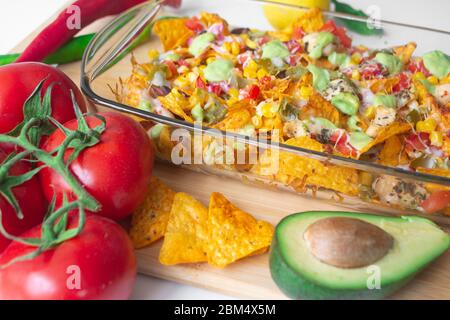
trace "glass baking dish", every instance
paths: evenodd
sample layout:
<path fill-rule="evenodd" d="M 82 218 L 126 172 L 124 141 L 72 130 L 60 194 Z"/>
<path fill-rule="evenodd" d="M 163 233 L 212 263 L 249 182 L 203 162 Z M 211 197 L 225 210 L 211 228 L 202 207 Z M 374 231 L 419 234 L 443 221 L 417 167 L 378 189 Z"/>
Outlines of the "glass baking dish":
<path fill-rule="evenodd" d="M 375 197 L 368 198 L 364 191 L 364 181 L 368 179 L 372 181 L 380 177 L 395 178 L 397 182 L 407 185 L 412 184 L 446 190 L 450 187 L 450 178 L 411 171 L 400 167 L 392 167 L 277 142 L 273 137 L 264 136 L 254 137 L 235 132 L 219 130 L 135 108 L 118 102 L 115 94 L 121 81 L 130 75 L 132 68 L 131 58 L 141 62 L 148 60 L 148 53 L 151 48 L 161 50 L 161 45 L 155 36 L 149 36 L 149 27 L 157 16 L 178 16 L 182 17 L 197 15 L 202 11 L 216 13 L 229 22 L 231 27 L 245 27 L 266 30 L 272 29 L 264 15 L 263 7 L 268 5 L 279 8 L 294 10 L 306 10 L 305 8 L 289 5 L 283 5 L 267 1 L 249 0 L 228 0 L 188 1 L 184 0 L 181 8 L 175 10 L 161 6 L 160 1 L 151 1 L 131 9 L 115 19 L 103 28 L 90 43 L 85 53 L 82 63 L 81 88 L 91 102 L 100 106 L 127 113 L 140 120 L 148 128 L 160 123 L 154 142 L 160 159 L 197 171 L 230 177 L 259 186 L 274 187 L 295 192 L 302 196 L 310 196 L 326 200 L 331 200 L 343 206 L 357 210 L 374 211 L 395 214 L 425 214 L 421 208 L 405 208 L 399 205 L 383 203 Z M 406 43 L 410 40 L 418 42 L 417 55 L 436 48 L 445 52 L 450 52 L 450 32 L 385 21 L 377 21 L 383 32 L 370 36 L 363 36 L 349 32 L 356 43 L 371 47 L 389 47 Z M 335 188 L 319 183 L 310 183 L 311 176 L 276 176 L 273 170 L 278 170 L 281 164 L 280 160 L 285 161 L 295 161 L 294 165 L 307 165 L 313 161 L 315 165 L 330 173 L 330 179 L 340 179 L 339 186 Z M 325 19 L 335 19 L 337 24 L 347 21 L 357 21 L 366 22 L 365 18 L 332 12 L 322 11 Z M 443 223 L 450 222 L 450 218 L 445 215 L 450 209 L 447 208 L 431 218 Z M 205 150 L 214 143 L 213 159 L 205 159 Z M 238 150 L 245 150 L 239 156 L 241 162 L 236 162 Z M 195 151 L 196 143 L 201 143 L 200 152 Z M 231 155 L 226 147 L 233 145 Z M 333 180 L 324 184 L 333 185 Z M 143 37 L 148 40 L 142 44 Z M 265 160 L 264 166 L 259 162 Z"/>

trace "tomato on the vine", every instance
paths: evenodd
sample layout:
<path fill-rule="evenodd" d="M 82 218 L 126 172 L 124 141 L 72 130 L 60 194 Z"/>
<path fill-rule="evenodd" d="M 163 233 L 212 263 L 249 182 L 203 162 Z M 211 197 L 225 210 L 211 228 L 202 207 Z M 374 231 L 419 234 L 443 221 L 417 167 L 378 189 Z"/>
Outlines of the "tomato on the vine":
<path fill-rule="evenodd" d="M 84 149 L 70 165 L 70 170 L 87 191 L 102 205 L 99 214 L 115 220 L 119 220 L 128 216 L 141 204 L 145 197 L 147 188 L 150 182 L 154 158 L 153 146 L 145 131 L 138 122 L 125 115 L 115 112 L 99 113 L 106 121 L 106 130 L 101 134 L 99 143 L 91 147 Z M 57 207 L 61 205 L 65 193 L 69 200 L 75 200 L 75 196 L 70 188 L 61 176 L 56 171 L 47 167 L 40 171 L 39 176 L 45 196 L 50 201 L 55 193 Z M 43 144 L 42 149 L 49 152 L 60 146 L 66 135 L 58 128 Z M 91 129 L 102 123 L 97 117 L 89 116 L 85 119 Z M 63 125 L 67 128 L 73 130 L 77 128 L 78 123 L 75 119 Z M 68 149 L 65 153 L 65 158 L 68 159 L 74 150 Z"/>
<path fill-rule="evenodd" d="M 14 209 L 4 197 L 0 195 L 1 222 L 6 231 L 10 234 L 17 236 L 32 227 L 42 222 L 47 208 L 47 204 L 43 194 L 37 176 L 20 185 L 13 188 L 13 193 L 24 215 L 23 219 L 19 219 Z M 23 160 L 13 165 L 8 174 L 12 176 L 16 176 L 21 175 L 27 172 L 32 168 L 29 162 Z M 2 144 L 0 147 L 0 163 L 2 163 L 8 155 L 15 148 Z M 8 245 L 11 241 L 0 234 L 0 254 Z"/>
<path fill-rule="evenodd" d="M 51 66 L 40 63 L 31 62 L 27 63 L 18 63 L 0 67 L 0 133 L 8 133 L 24 120 L 23 105 L 41 81 L 45 80 L 42 88 L 41 95 L 43 96 L 49 86 L 53 83 L 51 103 L 53 117 L 60 122 L 63 123 L 75 118 L 75 114 L 72 105 L 71 90 L 74 94 L 77 102 L 82 110 L 86 110 L 86 106 L 85 101 L 80 91 L 73 81 L 60 70 Z"/>
<path fill-rule="evenodd" d="M 56 246 L 31 259 L 16 262 L 0 270 L 0 299 L 29 300 L 33 299 L 46 300 L 68 299 L 72 300 L 115 299 L 126 299 L 130 296 L 136 276 L 136 261 L 132 245 L 125 231 L 119 225 L 108 219 L 95 215 L 88 215 L 83 229 L 79 235 Z M 37 248 L 18 242 L 12 242 L 0 257 L 0 265 L 4 266 L 16 258 L 30 253 Z M 39 225 L 22 234 L 22 237 L 38 238 L 41 234 L 41 226 Z M 73 214 L 69 216 L 68 226 L 71 229 L 77 226 L 78 220 L 77 216 Z"/>

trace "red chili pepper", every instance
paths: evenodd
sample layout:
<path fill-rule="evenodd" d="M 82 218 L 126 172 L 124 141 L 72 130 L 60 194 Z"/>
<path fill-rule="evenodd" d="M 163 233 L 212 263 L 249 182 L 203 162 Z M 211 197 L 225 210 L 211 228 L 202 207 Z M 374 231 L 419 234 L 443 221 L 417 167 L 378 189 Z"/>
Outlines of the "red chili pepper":
<path fill-rule="evenodd" d="M 323 26 L 320 31 L 327 31 L 334 34 L 340 41 L 343 46 L 347 48 L 350 48 L 352 44 L 352 39 L 347 35 L 346 30 L 345 28 L 336 26 L 335 22 L 332 20 L 328 20 Z"/>
<path fill-rule="evenodd" d="M 247 94 L 247 98 L 254 100 L 258 98 L 260 94 L 260 90 L 259 86 L 253 84 L 249 86 Z"/>
<path fill-rule="evenodd" d="M 145 0 L 78 0 L 58 15 L 56 19 L 42 31 L 38 35 L 24 51 L 15 62 L 38 61 L 43 61 L 46 57 L 54 52 L 67 42 L 83 28 L 93 22 L 103 17 L 118 14 L 134 6 L 147 1 Z M 175 7 L 179 7 L 182 0 L 167 0 L 165 4 Z M 77 20 L 79 20 L 79 26 L 76 25 Z"/>

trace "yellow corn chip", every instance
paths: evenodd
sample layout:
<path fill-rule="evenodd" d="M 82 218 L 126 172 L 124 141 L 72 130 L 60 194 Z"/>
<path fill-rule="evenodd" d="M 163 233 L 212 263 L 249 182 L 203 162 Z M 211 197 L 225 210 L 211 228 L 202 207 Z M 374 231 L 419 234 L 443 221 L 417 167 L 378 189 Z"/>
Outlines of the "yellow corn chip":
<path fill-rule="evenodd" d="M 187 42 L 188 39 L 194 35 L 193 31 L 186 27 L 185 22 L 189 19 L 181 18 L 175 18 L 171 19 L 166 19 L 158 20 L 155 24 L 153 28 L 153 32 L 159 37 L 165 51 L 167 51 L 183 45 Z"/>
<path fill-rule="evenodd" d="M 229 33 L 228 27 L 228 23 L 218 15 L 216 14 L 206 12 L 202 12 L 200 15 L 200 20 L 208 27 L 212 26 L 214 24 L 218 23 L 222 23 L 224 27 L 223 35 L 228 35 Z"/>
<path fill-rule="evenodd" d="M 361 82 L 363 86 L 371 89 L 372 92 L 377 93 L 382 92 L 387 94 L 391 94 L 394 86 L 399 82 L 399 78 L 397 77 L 389 77 L 391 78 L 386 78 L 371 80 Z"/>
<path fill-rule="evenodd" d="M 385 141 L 391 137 L 400 134 L 405 133 L 411 130 L 411 125 L 407 123 L 406 123 L 395 122 L 390 125 L 386 127 L 384 127 L 372 141 L 361 150 L 359 152 L 360 155 L 366 152 L 372 148 L 372 147 Z"/>
<path fill-rule="evenodd" d="M 298 13 L 298 16 L 296 20 L 293 24 L 286 29 L 291 32 L 297 28 L 301 28 L 304 32 L 309 33 L 316 32 L 320 30 L 324 24 L 323 14 L 319 8 L 315 8 L 303 11 Z"/>
<path fill-rule="evenodd" d="M 289 185 L 298 189 L 300 180 L 302 186 L 308 185 L 326 188 L 350 195 L 358 195 L 358 175 L 357 170 L 345 167 L 341 167 L 320 162 L 319 160 L 311 159 L 303 157 L 287 152 L 280 152 L 268 149 L 264 152 L 257 163 L 251 171 L 257 174 L 271 176 L 276 180 L 284 184 Z M 291 145 L 317 151 L 323 152 L 323 146 L 319 142 L 308 137 L 298 137 L 287 140 L 285 143 Z M 275 161 L 280 165 L 273 165 Z"/>
<path fill-rule="evenodd" d="M 228 111 L 226 117 L 221 121 L 214 126 L 216 128 L 222 130 L 234 130 L 243 128 L 243 127 L 251 121 L 251 113 L 246 109 L 233 109 Z"/>
<path fill-rule="evenodd" d="M 443 177 L 450 178 L 450 170 L 441 168 L 424 168 L 420 167 L 415 170 L 418 172 Z M 446 190 L 450 190 L 449 186 L 440 185 L 438 184 L 427 183 L 426 182 L 425 187 L 430 193 L 432 193 L 436 191 Z"/>
<path fill-rule="evenodd" d="M 274 228 L 270 223 L 263 221 L 258 221 L 249 214 L 236 207 L 231 203 L 220 193 L 212 193 L 210 199 L 208 224 L 209 234 L 208 257 L 208 263 L 213 266 L 219 267 L 223 267 L 245 257 L 265 252 L 270 245 L 273 236 Z"/>
<path fill-rule="evenodd" d="M 173 265 L 183 263 L 194 263 L 207 261 L 208 229 L 207 231 L 208 217 L 208 209 L 195 199 L 186 193 L 176 193 L 170 214 L 163 245 L 161 249 L 159 259 L 161 264 L 168 265 Z"/>
<path fill-rule="evenodd" d="M 379 155 L 379 163 L 388 166 L 395 166 L 407 163 L 408 159 L 406 153 L 402 152 L 403 144 L 400 138 L 396 134 L 386 140 L 382 149 Z"/>
<path fill-rule="evenodd" d="M 411 42 L 407 44 L 402 46 L 398 46 L 393 48 L 395 55 L 397 55 L 404 64 L 408 64 L 417 46 L 417 44 L 413 42 Z"/>
<path fill-rule="evenodd" d="M 175 192 L 168 187 L 156 177 L 152 177 L 151 183 L 148 188 L 148 194 L 144 202 L 132 215 L 131 227 L 129 233 L 132 242 L 135 248 L 142 248 L 151 244 L 164 236 Z"/>
<path fill-rule="evenodd" d="M 164 107 L 176 115 L 180 117 L 189 122 L 193 122 L 193 120 L 190 116 L 186 114 L 185 110 L 190 110 L 189 99 L 185 97 L 181 94 L 177 88 L 173 88 L 169 94 L 165 96 L 158 97 L 159 101 L 161 102 Z"/>
<path fill-rule="evenodd" d="M 340 113 L 330 102 L 325 99 L 319 94 L 315 91 L 310 98 L 307 105 L 303 108 L 300 114 L 302 120 L 308 119 L 312 116 L 315 117 L 319 117 L 327 119 L 338 126 L 341 121 L 341 117 Z"/>

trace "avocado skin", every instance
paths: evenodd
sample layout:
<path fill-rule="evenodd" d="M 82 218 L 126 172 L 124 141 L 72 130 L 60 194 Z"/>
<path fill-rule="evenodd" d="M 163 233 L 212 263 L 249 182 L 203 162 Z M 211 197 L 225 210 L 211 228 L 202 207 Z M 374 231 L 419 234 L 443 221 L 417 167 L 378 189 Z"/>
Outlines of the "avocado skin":
<path fill-rule="evenodd" d="M 277 240 L 275 235 L 272 244 L 269 259 L 271 274 L 273 280 L 284 294 L 292 299 L 317 300 L 373 300 L 382 299 L 399 289 L 414 277 L 414 274 L 407 278 L 393 284 L 385 285 L 380 289 L 350 290 L 338 290 L 319 285 L 305 278 L 288 267 L 281 255 Z"/>

